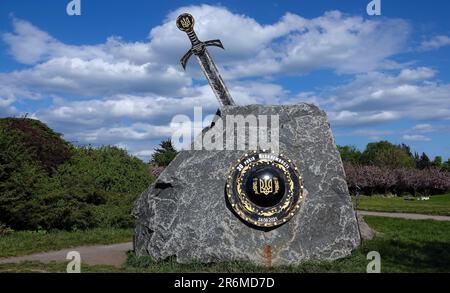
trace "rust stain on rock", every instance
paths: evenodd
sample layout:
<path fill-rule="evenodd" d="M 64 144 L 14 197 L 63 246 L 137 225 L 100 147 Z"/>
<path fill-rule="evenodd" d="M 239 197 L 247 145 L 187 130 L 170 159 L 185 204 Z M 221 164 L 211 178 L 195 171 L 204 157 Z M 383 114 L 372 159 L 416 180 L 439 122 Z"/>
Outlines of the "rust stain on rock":
<path fill-rule="evenodd" d="M 265 245 L 264 249 L 264 253 L 265 262 L 266 266 L 272 266 L 272 255 L 273 257 L 272 250 L 272 246 L 270 245 Z"/>

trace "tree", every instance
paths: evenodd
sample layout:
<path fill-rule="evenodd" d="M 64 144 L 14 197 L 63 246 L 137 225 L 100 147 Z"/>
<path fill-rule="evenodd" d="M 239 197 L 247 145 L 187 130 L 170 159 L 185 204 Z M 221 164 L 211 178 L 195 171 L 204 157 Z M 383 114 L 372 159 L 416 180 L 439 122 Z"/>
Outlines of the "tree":
<path fill-rule="evenodd" d="M 21 158 L 26 157 L 26 160 L 31 161 L 50 174 L 71 157 L 73 153 L 73 146 L 62 138 L 62 135 L 55 132 L 42 122 L 38 120 L 23 118 L 1 118 L 0 121 L 1 140 L 11 148 L 15 150 L 20 149 L 23 154 Z M 19 158 L 12 157 L 13 161 L 17 162 Z M 2 145 L 2 152 L 6 151 L 4 145 Z"/>
<path fill-rule="evenodd" d="M 450 172 L 450 157 L 447 161 L 442 164 L 442 168 L 447 171 Z"/>
<path fill-rule="evenodd" d="M 158 148 L 156 148 L 154 154 L 152 155 L 151 164 L 157 165 L 158 166 L 165 167 L 169 165 L 171 161 L 175 158 L 178 153 L 174 147 L 171 140 L 169 139 L 161 142 Z"/>
<path fill-rule="evenodd" d="M 338 145 L 337 147 L 340 153 L 342 161 L 345 163 L 356 165 L 360 164 L 361 155 L 361 151 L 360 151 L 354 146 L 340 146 Z"/>
<path fill-rule="evenodd" d="M 418 153 L 416 152 L 415 151 L 414 156 L 415 167 L 418 168 L 419 163 L 420 159 L 420 157 Z"/>
<path fill-rule="evenodd" d="M 366 147 L 365 151 L 361 154 L 361 163 L 365 165 L 382 167 L 391 168 L 391 169 L 404 167 L 409 168 L 413 168 L 415 165 L 414 159 L 411 154 L 408 147 L 407 149 L 405 145 L 395 145 L 387 141 L 382 141 L 374 143 L 369 143 Z"/>
<path fill-rule="evenodd" d="M 410 146 L 407 145 L 403 143 L 399 146 L 401 148 L 407 153 L 409 157 L 413 158 L 413 156 Z"/>
<path fill-rule="evenodd" d="M 436 156 L 433 161 L 432 165 L 437 168 L 441 168 L 442 166 L 442 157 L 440 156 Z"/>
<path fill-rule="evenodd" d="M 418 162 L 416 158 L 416 166 L 417 168 L 422 170 L 428 168 L 429 168 L 433 165 L 432 164 L 428 156 L 423 152 L 421 156 L 419 157 Z"/>
<path fill-rule="evenodd" d="M 400 168 L 394 169 L 382 168 L 375 166 L 367 166 L 344 164 L 348 187 L 351 194 L 356 194 L 358 190 L 363 195 L 384 194 L 392 193 L 399 195 L 406 194 L 419 195 L 429 195 L 442 194 L 450 191 L 450 173 L 441 169 L 435 168 L 429 168 L 422 170 L 411 168 Z"/>

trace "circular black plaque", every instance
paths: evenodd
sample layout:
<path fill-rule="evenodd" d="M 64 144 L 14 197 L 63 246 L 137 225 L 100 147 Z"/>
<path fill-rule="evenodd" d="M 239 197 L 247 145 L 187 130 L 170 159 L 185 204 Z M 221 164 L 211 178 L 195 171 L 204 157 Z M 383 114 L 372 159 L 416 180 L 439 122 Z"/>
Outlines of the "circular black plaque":
<path fill-rule="evenodd" d="M 300 208 L 304 197 L 302 180 L 297 168 L 292 161 L 281 154 L 276 154 L 263 151 L 255 151 L 242 157 L 232 169 L 227 180 L 226 191 L 227 198 L 234 212 L 244 221 L 259 227 L 272 227 L 284 224 L 293 217 Z"/>

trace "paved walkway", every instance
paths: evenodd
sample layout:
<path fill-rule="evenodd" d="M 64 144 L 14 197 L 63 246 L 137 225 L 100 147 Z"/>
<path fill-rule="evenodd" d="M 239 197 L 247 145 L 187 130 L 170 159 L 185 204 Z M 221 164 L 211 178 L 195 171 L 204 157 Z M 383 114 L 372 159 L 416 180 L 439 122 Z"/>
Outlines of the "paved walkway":
<path fill-rule="evenodd" d="M 47 263 L 54 261 L 59 262 L 67 262 L 66 257 L 68 252 L 75 251 L 79 252 L 81 256 L 81 262 L 90 265 L 110 265 L 119 267 L 126 261 L 127 257 L 126 252 L 133 249 L 131 242 L 109 245 L 85 246 L 44 253 L 38 253 L 25 256 L 6 258 L 0 259 L 0 264 L 14 263 L 18 263 L 26 261 L 37 261 Z"/>
<path fill-rule="evenodd" d="M 450 221 L 450 216 L 428 215 L 423 214 L 407 213 L 401 213 L 385 212 L 363 211 L 358 211 L 356 212 L 360 215 L 367 216 L 378 216 L 382 217 L 399 218 L 405 219 L 420 220 L 427 220 L 446 221 Z"/>

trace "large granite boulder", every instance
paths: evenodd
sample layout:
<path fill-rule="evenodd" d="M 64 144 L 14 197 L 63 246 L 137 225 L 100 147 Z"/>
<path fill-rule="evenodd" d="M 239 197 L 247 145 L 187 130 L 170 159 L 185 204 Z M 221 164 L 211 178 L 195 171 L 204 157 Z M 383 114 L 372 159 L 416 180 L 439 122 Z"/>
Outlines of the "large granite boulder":
<path fill-rule="evenodd" d="M 136 219 L 134 243 L 135 253 L 140 256 L 149 255 L 158 262 L 174 255 L 179 263 L 188 263 L 193 261 L 208 262 L 217 262 L 235 260 L 242 260 L 264 265 L 285 265 L 296 264 L 306 260 L 332 260 L 347 256 L 360 244 L 360 236 L 357 222 L 347 187 L 343 168 L 339 153 L 336 148 L 326 114 L 315 106 L 306 104 L 284 106 L 264 106 L 260 105 L 223 107 L 219 111 L 219 116 L 234 115 L 279 115 L 279 151 L 292 159 L 299 168 L 304 181 L 305 200 L 298 213 L 286 224 L 271 230 L 256 229 L 247 225 L 234 215 L 227 205 L 224 189 L 229 171 L 233 165 L 246 151 L 182 151 L 151 186 L 136 201 L 133 213 Z M 212 130 L 208 128 L 204 133 Z"/>

